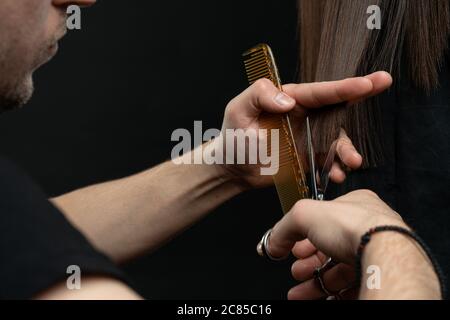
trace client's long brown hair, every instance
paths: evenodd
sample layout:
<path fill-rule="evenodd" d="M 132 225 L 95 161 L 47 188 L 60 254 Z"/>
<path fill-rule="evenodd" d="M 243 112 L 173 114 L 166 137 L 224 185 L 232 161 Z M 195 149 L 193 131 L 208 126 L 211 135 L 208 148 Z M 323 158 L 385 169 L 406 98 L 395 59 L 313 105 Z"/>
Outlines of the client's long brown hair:
<path fill-rule="evenodd" d="M 363 75 L 382 70 L 390 72 L 394 77 L 394 83 L 401 77 L 407 77 L 417 88 L 429 93 L 439 86 L 439 70 L 447 49 L 450 35 L 450 0 L 299 0 L 299 18 L 300 60 L 299 81 L 306 82 L 334 80 Z M 337 106 L 320 111 L 312 115 L 316 149 L 324 151 L 338 135 L 341 128 L 345 129 L 355 145 L 365 158 L 365 166 L 380 164 L 380 154 L 378 109 L 376 99 L 370 99 L 352 107 Z M 382 10 L 382 30 L 368 30 L 367 25 L 367 8 L 371 5 L 378 5 Z"/>

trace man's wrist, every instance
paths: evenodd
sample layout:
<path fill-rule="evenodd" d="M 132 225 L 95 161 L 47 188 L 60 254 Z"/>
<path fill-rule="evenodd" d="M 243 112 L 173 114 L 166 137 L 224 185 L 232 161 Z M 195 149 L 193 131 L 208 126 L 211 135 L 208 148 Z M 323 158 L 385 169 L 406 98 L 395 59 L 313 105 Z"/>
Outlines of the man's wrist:
<path fill-rule="evenodd" d="M 390 253 L 399 252 L 403 250 L 407 247 L 414 246 L 414 240 L 405 235 L 398 232 L 392 231 L 386 231 L 373 234 L 370 241 L 365 248 L 364 253 L 364 260 L 373 260 L 383 255 L 382 253 L 388 248 Z"/>
<path fill-rule="evenodd" d="M 377 232 L 372 234 L 369 242 L 365 247 L 361 262 L 362 270 L 362 291 L 367 299 L 376 299 L 381 296 L 385 299 L 395 298 L 408 299 L 420 299 L 428 297 L 440 298 L 439 282 L 437 276 L 430 260 L 417 242 L 411 237 L 400 232 L 388 230 L 387 231 Z M 370 280 L 374 277 L 373 273 L 368 274 L 369 270 L 378 272 L 375 276 L 379 278 L 379 288 L 372 288 Z M 405 229 L 410 230 L 407 226 Z"/>
<path fill-rule="evenodd" d="M 220 184 L 227 185 L 235 190 L 237 194 L 245 191 L 251 188 L 250 187 L 243 176 L 238 170 L 235 170 L 235 165 L 226 164 L 226 159 L 217 162 L 208 160 L 211 155 L 212 150 L 218 153 L 217 138 L 202 145 L 190 152 L 187 156 L 191 158 L 192 163 L 200 163 L 197 167 L 201 169 L 202 174 L 206 175 L 220 183 Z M 202 161 L 196 161 L 196 157 L 200 155 L 202 156 Z"/>
<path fill-rule="evenodd" d="M 203 155 L 205 159 L 211 156 L 211 152 L 223 154 L 219 157 L 221 161 L 216 162 L 210 161 L 211 165 L 206 162 L 203 165 L 211 167 L 208 169 L 214 170 L 218 174 L 220 178 L 227 182 L 236 186 L 241 192 L 246 191 L 252 188 L 251 184 L 247 181 L 246 177 L 246 169 L 243 167 L 248 167 L 247 165 L 243 165 L 235 164 L 235 159 L 230 159 L 224 146 L 225 143 L 222 136 L 217 138 L 202 145 Z"/>
<path fill-rule="evenodd" d="M 228 183 L 236 187 L 240 192 L 244 192 L 252 188 L 251 187 L 244 177 L 240 174 L 238 170 L 235 170 L 234 165 L 220 164 L 215 164 L 213 165 L 209 165 L 210 169 L 214 170 L 223 181 Z"/>
<path fill-rule="evenodd" d="M 362 265 L 369 263 L 373 260 L 383 257 L 383 251 L 389 249 L 389 253 L 396 253 L 406 246 L 414 245 L 414 240 L 403 234 L 393 231 L 386 231 L 382 232 L 377 232 L 370 235 L 370 240 L 364 247 L 362 252 L 361 261 Z M 366 233 L 361 234 L 358 240 L 358 250 L 362 243 L 364 235 L 375 228 L 385 226 L 395 226 L 409 230 L 411 230 L 404 222 L 388 220 L 383 222 L 378 223 L 372 227 L 367 228 Z"/>
<path fill-rule="evenodd" d="M 358 232 L 353 234 L 353 252 L 356 254 L 361 244 L 362 238 L 364 235 L 372 229 L 377 227 L 384 226 L 397 226 L 405 229 L 410 230 L 410 227 L 400 219 L 390 218 L 384 218 L 380 219 L 378 218 L 374 221 L 372 221 L 365 224 L 365 226 L 361 227 L 359 231 Z M 381 234 L 387 233 L 389 232 L 384 232 Z M 394 232 L 390 232 L 388 233 L 392 233 Z"/>

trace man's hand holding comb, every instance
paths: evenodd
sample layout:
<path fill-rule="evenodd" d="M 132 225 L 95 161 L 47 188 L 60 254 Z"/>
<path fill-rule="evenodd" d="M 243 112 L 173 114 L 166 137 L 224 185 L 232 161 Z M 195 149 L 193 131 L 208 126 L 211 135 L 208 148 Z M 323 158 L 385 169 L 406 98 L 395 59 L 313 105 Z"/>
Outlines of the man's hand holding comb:
<path fill-rule="evenodd" d="M 285 85 L 282 92 L 268 79 L 259 80 L 230 102 L 226 108 L 222 131 L 229 129 L 251 129 L 258 130 L 260 126 L 260 118 L 263 113 L 273 113 L 280 114 L 295 111 L 296 121 L 300 118 L 306 119 L 308 109 L 315 109 L 330 105 L 346 102 L 350 104 L 380 94 L 392 85 L 392 77 L 386 72 L 376 72 L 364 77 L 350 78 L 338 81 L 312 83 L 292 84 Z M 263 187 L 271 184 L 271 177 L 261 176 L 259 167 L 254 165 L 226 165 L 227 171 L 240 178 L 242 182 L 250 187 Z M 362 158 L 346 134 L 342 131 L 337 144 L 337 153 L 340 160 L 343 164 L 351 169 L 358 169 L 362 163 Z M 331 180 L 337 183 L 345 181 L 345 172 L 341 168 L 340 164 L 335 163 L 331 172 Z"/>

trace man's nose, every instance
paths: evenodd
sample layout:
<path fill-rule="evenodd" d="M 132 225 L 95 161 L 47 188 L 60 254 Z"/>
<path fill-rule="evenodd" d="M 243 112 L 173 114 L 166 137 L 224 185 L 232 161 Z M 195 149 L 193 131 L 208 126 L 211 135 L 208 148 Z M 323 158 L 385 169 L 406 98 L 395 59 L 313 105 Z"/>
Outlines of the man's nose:
<path fill-rule="evenodd" d="M 67 7 L 71 5 L 77 5 L 81 7 L 86 7 L 91 6 L 96 3 L 96 0 L 53 0 L 53 5 Z"/>

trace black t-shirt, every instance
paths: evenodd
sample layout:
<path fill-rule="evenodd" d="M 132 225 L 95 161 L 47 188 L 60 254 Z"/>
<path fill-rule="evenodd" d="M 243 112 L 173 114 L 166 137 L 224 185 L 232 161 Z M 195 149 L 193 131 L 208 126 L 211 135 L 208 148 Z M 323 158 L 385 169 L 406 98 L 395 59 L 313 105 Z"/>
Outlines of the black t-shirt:
<path fill-rule="evenodd" d="M 385 163 L 380 167 L 351 174 L 339 193 L 362 188 L 368 188 L 376 192 L 396 210 L 425 240 L 429 245 L 446 273 L 448 285 L 450 277 L 450 57 L 447 57 L 440 74 L 440 87 L 429 94 L 413 86 L 406 75 L 400 79 L 396 79 L 396 87 L 381 97 L 380 106 L 382 113 L 384 151 Z M 401 70 L 408 70 L 406 64 Z"/>
<path fill-rule="evenodd" d="M 81 285 L 85 274 L 101 274 L 125 280 L 119 269 L 105 256 L 94 249 L 90 244 L 65 218 L 46 198 L 43 192 L 25 175 L 16 167 L 7 160 L 0 158 L 0 299 L 27 299 L 61 281 L 65 281 L 70 276 L 67 272 L 68 266 L 78 266 L 81 271 Z"/>

